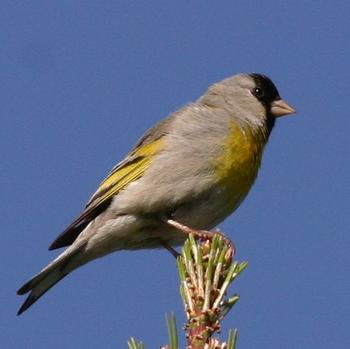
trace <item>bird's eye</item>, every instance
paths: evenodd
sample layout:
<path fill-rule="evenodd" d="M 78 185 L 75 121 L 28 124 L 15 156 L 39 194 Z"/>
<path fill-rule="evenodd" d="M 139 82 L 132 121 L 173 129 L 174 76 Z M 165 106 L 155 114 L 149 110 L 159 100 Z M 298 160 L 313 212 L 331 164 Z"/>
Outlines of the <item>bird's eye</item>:
<path fill-rule="evenodd" d="M 258 98 L 262 98 L 264 95 L 264 90 L 261 88 L 258 87 L 254 88 L 252 92 L 254 96 L 256 96 Z"/>

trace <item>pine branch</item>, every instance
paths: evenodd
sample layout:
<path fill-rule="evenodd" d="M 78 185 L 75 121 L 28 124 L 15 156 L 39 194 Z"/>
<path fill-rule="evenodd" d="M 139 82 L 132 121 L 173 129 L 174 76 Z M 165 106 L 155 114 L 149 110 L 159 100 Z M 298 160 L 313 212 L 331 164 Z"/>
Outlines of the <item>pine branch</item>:
<path fill-rule="evenodd" d="M 247 266 L 246 262 L 234 262 L 232 245 L 229 240 L 220 233 L 212 234 L 198 242 L 191 233 L 182 248 L 182 253 L 177 259 L 177 264 L 180 281 L 180 294 L 184 304 L 187 321 L 184 327 L 187 341 L 187 349 L 236 349 L 237 330 L 230 330 L 227 342 L 222 342 L 213 336 L 221 331 L 221 322 L 239 299 L 238 295 L 227 296 L 228 287 Z M 171 314 L 166 317 L 170 344 L 160 349 L 178 349 L 178 338 L 175 317 Z M 132 338 L 128 343 L 130 349 L 144 349 L 143 343 Z"/>

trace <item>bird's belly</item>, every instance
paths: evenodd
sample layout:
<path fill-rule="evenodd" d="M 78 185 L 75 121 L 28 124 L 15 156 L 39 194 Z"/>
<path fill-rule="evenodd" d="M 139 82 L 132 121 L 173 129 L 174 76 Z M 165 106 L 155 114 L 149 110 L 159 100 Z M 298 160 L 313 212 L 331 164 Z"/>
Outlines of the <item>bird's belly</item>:
<path fill-rule="evenodd" d="M 242 193 L 238 190 L 232 190 L 232 187 L 228 186 L 216 186 L 200 198 L 192 202 L 177 208 L 174 214 L 173 218 L 178 221 L 194 229 L 211 229 L 218 225 L 221 222 L 237 208 L 244 198 L 247 192 Z"/>
<path fill-rule="evenodd" d="M 139 214 L 129 214 L 111 219 L 104 223 L 93 236 L 89 240 L 88 249 L 93 251 L 93 258 L 102 256 L 116 250 L 130 250 L 148 248 L 157 248 L 162 247 L 162 241 L 174 246 L 179 245 L 183 243 L 187 236 L 182 232 L 162 222 L 158 216 L 151 217 L 147 215 Z M 177 221 L 193 229 L 204 229 L 208 230 L 215 227 L 237 208 L 244 198 L 247 192 L 235 189 L 231 186 L 217 186 L 200 198 L 186 204 L 178 207 L 175 211 L 172 218 Z"/>

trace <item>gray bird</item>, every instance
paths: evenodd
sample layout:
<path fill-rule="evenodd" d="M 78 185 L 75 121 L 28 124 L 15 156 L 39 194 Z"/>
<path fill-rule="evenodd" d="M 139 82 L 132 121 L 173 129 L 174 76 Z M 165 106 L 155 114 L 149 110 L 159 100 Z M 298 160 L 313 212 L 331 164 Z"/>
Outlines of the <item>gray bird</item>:
<path fill-rule="evenodd" d="M 260 74 L 239 74 L 214 84 L 196 101 L 181 108 L 148 130 L 128 155 L 114 167 L 85 206 L 84 210 L 50 246 L 50 250 L 67 247 L 61 254 L 18 290 L 18 295 L 30 294 L 17 313 L 22 313 L 59 281 L 74 270 L 92 260 L 106 255 L 114 251 L 164 247 L 171 248 L 184 242 L 186 227 L 210 230 L 223 220 L 237 208 L 246 196 L 254 182 L 259 169 L 263 150 L 277 117 L 294 113 L 294 109 L 281 99 L 275 86 L 269 78 Z"/>

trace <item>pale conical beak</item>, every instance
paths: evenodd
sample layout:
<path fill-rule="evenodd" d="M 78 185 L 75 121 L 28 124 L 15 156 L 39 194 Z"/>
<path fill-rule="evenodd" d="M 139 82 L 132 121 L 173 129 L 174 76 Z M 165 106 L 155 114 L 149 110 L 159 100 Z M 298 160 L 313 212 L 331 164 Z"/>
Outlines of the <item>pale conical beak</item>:
<path fill-rule="evenodd" d="M 270 111 L 273 116 L 278 117 L 282 116 L 296 113 L 296 110 L 293 108 L 286 102 L 282 99 L 280 99 L 273 102 L 272 102 Z"/>

